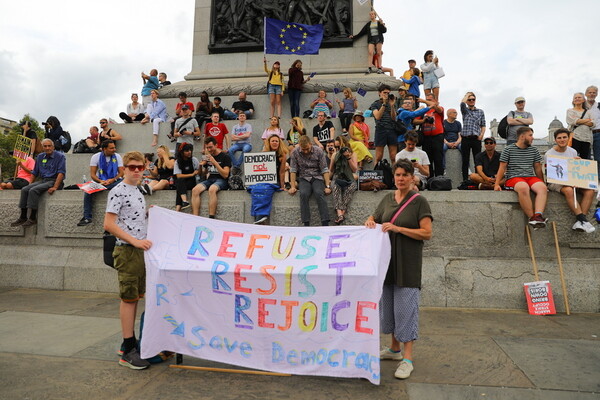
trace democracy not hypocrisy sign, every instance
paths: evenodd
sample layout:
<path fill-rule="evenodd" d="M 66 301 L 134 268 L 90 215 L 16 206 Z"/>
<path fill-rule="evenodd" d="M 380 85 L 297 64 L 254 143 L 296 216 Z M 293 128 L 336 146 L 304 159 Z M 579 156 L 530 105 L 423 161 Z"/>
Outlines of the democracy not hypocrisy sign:
<path fill-rule="evenodd" d="M 148 237 L 153 243 L 152 248 L 145 252 L 147 275 L 146 311 L 142 345 L 142 358 L 150 357 L 165 349 L 196 357 L 256 369 L 295 374 L 366 378 L 377 385 L 380 380 L 379 347 L 379 299 L 390 256 L 390 242 L 387 234 L 380 230 L 354 226 L 307 228 L 251 225 L 207 219 L 152 206 L 149 217 Z"/>

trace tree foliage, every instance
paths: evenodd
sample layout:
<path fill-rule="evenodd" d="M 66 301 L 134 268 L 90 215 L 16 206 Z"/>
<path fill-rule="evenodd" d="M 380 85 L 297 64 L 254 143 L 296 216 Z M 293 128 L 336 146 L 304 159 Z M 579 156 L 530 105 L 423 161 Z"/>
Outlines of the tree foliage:
<path fill-rule="evenodd" d="M 13 177 L 15 172 L 16 160 L 8 152 L 13 151 L 18 135 L 21 135 L 23 131 L 21 126 L 25 121 L 29 121 L 33 130 L 36 134 L 39 140 L 44 139 L 44 130 L 36 119 L 32 118 L 29 114 L 25 114 L 19 122 L 19 124 L 14 126 L 8 134 L 4 135 L 0 135 L 0 165 L 2 168 L 2 180 L 3 180 Z"/>

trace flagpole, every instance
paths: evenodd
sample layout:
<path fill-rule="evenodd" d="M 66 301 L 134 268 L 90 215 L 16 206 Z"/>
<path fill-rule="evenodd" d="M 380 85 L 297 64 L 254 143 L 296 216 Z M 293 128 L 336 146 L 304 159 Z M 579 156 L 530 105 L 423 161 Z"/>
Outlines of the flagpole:
<path fill-rule="evenodd" d="M 263 17 L 263 38 L 264 48 L 263 52 L 265 58 L 266 56 L 266 17 Z"/>

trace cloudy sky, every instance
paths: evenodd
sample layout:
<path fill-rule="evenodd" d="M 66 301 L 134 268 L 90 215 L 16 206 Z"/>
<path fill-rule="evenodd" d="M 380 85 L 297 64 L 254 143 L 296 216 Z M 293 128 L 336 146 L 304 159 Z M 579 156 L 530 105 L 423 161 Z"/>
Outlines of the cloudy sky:
<path fill-rule="evenodd" d="M 420 65 L 425 50 L 434 49 L 447 75 L 441 81 L 441 102 L 444 107 L 457 107 L 466 90 L 472 90 L 478 95 L 478 106 L 485 110 L 488 121 L 502 118 L 513 106 L 514 98 L 521 95 L 527 99 L 527 110 L 534 114 L 536 137 L 545 137 L 548 125 L 556 115 L 563 122 L 574 91 L 584 91 L 589 84 L 600 86 L 600 52 L 595 42 L 600 4 L 599 0 L 585 0 L 574 3 L 556 0 L 453 1 L 433 0 L 412 1 L 376 0 L 375 7 L 388 26 L 384 48 L 384 65 L 400 73 L 406 69 L 408 58 L 415 58 Z M 140 2 L 108 0 L 89 2 L 68 0 L 52 2 L 33 0 L 20 2 L 5 2 L 0 17 L 0 68 L 4 84 L 0 93 L 0 116 L 17 121 L 27 112 L 40 121 L 55 114 L 75 138 L 85 137 L 89 127 L 105 115 L 118 121 L 118 113 L 123 110 L 132 92 L 139 92 L 142 84 L 139 74 L 154 67 L 168 73 L 171 82 L 180 81 L 191 70 L 194 0 L 170 2 L 151 0 Z"/>

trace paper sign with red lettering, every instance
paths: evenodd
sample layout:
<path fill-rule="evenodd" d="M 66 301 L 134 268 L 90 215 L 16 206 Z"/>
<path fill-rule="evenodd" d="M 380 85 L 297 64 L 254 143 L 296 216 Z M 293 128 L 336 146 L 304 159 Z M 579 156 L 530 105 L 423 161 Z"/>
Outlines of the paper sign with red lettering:
<path fill-rule="evenodd" d="M 525 283 L 524 288 L 527 301 L 529 314 L 534 315 L 556 314 L 555 307 L 550 282 L 548 281 L 537 281 L 535 282 Z"/>
<path fill-rule="evenodd" d="M 146 312 L 142 343 L 142 357 L 148 358 L 164 350 L 172 351 L 196 357 L 255 369 L 295 374 L 364 378 L 376 384 L 380 382 L 379 345 L 379 301 L 390 256 L 390 240 L 380 227 L 373 229 L 355 226 L 333 227 L 286 227 L 243 224 L 198 217 L 153 206 L 149 215 L 148 238 L 154 244 L 145 254 L 147 275 L 146 286 Z"/>
<path fill-rule="evenodd" d="M 95 193 L 101 191 L 106 190 L 107 188 L 101 184 L 94 181 L 89 181 L 82 184 L 77 184 L 78 187 L 83 191 L 89 194 Z"/>

